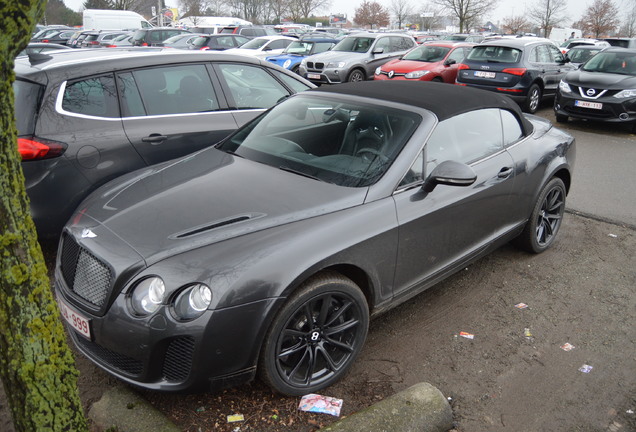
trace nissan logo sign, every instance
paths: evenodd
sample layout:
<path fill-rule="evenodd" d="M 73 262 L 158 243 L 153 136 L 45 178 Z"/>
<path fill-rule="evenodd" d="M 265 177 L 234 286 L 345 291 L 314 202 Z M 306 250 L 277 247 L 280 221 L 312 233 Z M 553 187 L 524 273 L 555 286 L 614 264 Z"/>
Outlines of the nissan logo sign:
<path fill-rule="evenodd" d="M 388 76 L 389 78 L 393 78 L 393 77 L 395 73 L 392 69 L 391 71 L 388 72 Z"/>
<path fill-rule="evenodd" d="M 596 90 L 591 88 L 586 91 L 587 96 L 592 97 L 596 94 Z"/>

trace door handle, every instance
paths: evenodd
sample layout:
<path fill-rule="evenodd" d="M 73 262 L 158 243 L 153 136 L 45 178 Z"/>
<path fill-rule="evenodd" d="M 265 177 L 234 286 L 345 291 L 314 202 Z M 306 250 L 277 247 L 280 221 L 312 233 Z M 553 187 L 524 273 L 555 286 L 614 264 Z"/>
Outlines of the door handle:
<path fill-rule="evenodd" d="M 506 178 L 510 176 L 513 172 L 513 168 L 509 167 L 503 167 L 499 172 L 497 176 L 499 178 Z"/>
<path fill-rule="evenodd" d="M 165 141 L 168 137 L 164 135 L 156 134 L 152 134 L 150 135 L 142 138 L 142 142 L 159 143 Z"/>

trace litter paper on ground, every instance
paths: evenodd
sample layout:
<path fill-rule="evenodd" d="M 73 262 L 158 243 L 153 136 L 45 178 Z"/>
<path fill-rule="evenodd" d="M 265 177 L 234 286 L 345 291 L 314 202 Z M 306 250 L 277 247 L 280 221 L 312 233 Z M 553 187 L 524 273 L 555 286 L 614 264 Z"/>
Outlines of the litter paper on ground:
<path fill-rule="evenodd" d="M 242 414 L 234 414 L 232 415 L 228 415 L 227 418 L 227 422 L 230 423 L 242 421 L 244 421 L 244 415 Z"/>
<path fill-rule="evenodd" d="M 524 303 L 519 303 L 515 305 L 515 308 L 520 309 L 524 309 L 528 308 L 528 305 Z"/>
<path fill-rule="evenodd" d="M 459 333 L 460 336 L 469 339 L 474 339 L 474 334 L 471 334 L 463 331 Z"/>
<path fill-rule="evenodd" d="M 331 397 L 314 394 L 309 394 L 302 397 L 298 409 L 302 411 L 318 413 L 323 413 L 339 417 L 341 408 L 344 400 Z"/>
<path fill-rule="evenodd" d="M 593 368 L 593 366 L 585 364 L 578 370 L 584 373 L 590 373 Z"/>
<path fill-rule="evenodd" d="M 562 344 L 560 348 L 565 351 L 570 351 L 574 349 L 576 347 L 568 343 Z"/>

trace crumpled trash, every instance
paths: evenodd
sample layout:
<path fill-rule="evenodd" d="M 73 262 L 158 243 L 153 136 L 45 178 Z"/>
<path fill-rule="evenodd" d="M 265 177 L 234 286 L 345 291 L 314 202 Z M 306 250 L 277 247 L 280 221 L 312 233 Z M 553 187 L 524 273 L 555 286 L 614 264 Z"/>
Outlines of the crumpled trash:
<path fill-rule="evenodd" d="M 315 394 L 308 394 L 301 398 L 298 409 L 302 411 L 327 414 L 335 416 L 339 416 L 344 401 L 341 399 Z"/>
<path fill-rule="evenodd" d="M 593 366 L 585 364 L 583 366 L 579 368 L 579 371 L 585 373 L 589 373 L 592 371 L 593 367 Z"/>

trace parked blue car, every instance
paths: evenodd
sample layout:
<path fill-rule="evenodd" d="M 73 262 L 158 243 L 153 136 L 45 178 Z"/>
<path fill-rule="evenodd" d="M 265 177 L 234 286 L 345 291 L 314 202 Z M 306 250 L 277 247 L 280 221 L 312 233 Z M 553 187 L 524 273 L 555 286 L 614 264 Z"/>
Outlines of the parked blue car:
<path fill-rule="evenodd" d="M 298 68 L 302 59 L 307 56 L 330 50 L 338 41 L 337 39 L 324 38 L 320 37 L 313 37 L 309 38 L 304 38 L 289 44 L 283 53 L 279 55 L 266 57 L 266 60 L 288 69 L 298 74 Z"/>

